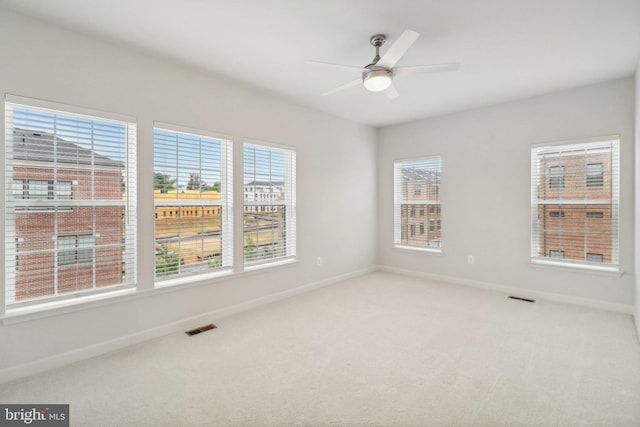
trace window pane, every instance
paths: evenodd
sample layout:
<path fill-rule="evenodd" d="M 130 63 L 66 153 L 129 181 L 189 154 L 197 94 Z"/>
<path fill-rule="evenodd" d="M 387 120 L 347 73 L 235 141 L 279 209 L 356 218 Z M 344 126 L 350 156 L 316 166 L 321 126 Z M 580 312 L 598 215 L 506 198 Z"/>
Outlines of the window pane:
<path fill-rule="evenodd" d="M 587 253 L 586 260 L 589 262 L 603 263 L 603 254 Z"/>
<path fill-rule="evenodd" d="M 49 182 L 40 180 L 28 180 L 28 199 L 49 199 Z"/>
<path fill-rule="evenodd" d="M 244 178 L 244 254 L 245 264 L 275 260 L 281 258 L 295 256 L 295 151 L 287 149 L 273 147 L 245 142 L 243 154 L 244 158 L 243 172 Z"/>
<path fill-rule="evenodd" d="M 20 199 L 24 198 L 24 180 L 13 180 L 12 193 L 14 199 Z"/>
<path fill-rule="evenodd" d="M 55 195 L 56 199 L 61 200 L 71 200 L 72 196 L 72 182 L 68 181 L 59 181 L 55 183 Z"/>
<path fill-rule="evenodd" d="M 564 166 L 551 166 L 549 169 L 549 188 L 564 188 Z"/>
<path fill-rule="evenodd" d="M 155 260 L 155 274 L 158 280 L 209 272 L 232 265 L 231 213 L 226 211 L 231 199 L 231 184 L 229 179 L 231 156 L 231 143 L 227 140 L 171 130 L 156 128 L 154 132 L 154 186 L 156 255 Z"/>
<path fill-rule="evenodd" d="M 604 182 L 603 175 L 603 164 L 587 164 L 586 169 L 586 187 L 602 187 Z"/>

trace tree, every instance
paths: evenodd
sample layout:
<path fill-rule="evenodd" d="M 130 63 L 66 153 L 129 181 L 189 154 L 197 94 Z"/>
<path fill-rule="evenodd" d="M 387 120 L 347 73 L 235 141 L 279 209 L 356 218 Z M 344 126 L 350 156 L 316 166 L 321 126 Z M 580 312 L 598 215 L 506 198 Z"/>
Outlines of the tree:
<path fill-rule="evenodd" d="M 175 189 L 174 185 L 176 180 L 171 178 L 169 175 L 157 172 L 154 172 L 154 188 L 159 189 L 161 193 L 166 193 L 170 190 L 174 190 Z"/>
<path fill-rule="evenodd" d="M 245 243 L 244 251 L 245 259 L 248 261 L 252 261 L 257 259 L 257 250 L 256 245 L 253 240 L 251 236 L 248 236 Z"/>
<path fill-rule="evenodd" d="M 203 189 L 205 190 L 212 191 L 220 192 L 220 182 L 214 182 L 214 184 L 212 185 L 205 185 Z"/>
<path fill-rule="evenodd" d="M 221 266 L 222 264 L 222 262 L 220 256 L 216 256 L 211 258 L 207 261 L 209 268 L 217 268 Z"/>
<path fill-rule="evenodd" d="M 199 173 L 190 173 L 190 177 L 187 186 L 187 190 L 199 190 L 203 189 L 207 186 L 206 185 L 202 180 Z"/>
<path fill-rule="evenodd" d="M 179 268 L 183 263 L 174 252 L 169 250 L 165 245 L 160 245 L 160 252 L 156 254 L 156 261 L 155 272 L 156 276 L 164 276 L 171 275 L 179 273 Z"/>

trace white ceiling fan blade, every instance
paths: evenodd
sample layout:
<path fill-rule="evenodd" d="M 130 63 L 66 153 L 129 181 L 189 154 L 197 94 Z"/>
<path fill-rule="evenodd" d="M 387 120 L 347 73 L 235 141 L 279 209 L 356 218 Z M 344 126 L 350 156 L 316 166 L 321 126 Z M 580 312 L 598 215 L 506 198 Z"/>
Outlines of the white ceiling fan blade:
<path fill-rule="evenodd" d="M 399 67 L 393 68 L 393 73 L 394 77 L 410 74 L 428 73 L 435 72 L 439 72 L 454 71 L 460 69 L 460 63 L 445 63 L 441 64 L 435 64 L 420 66 Z"/>
<path fill-rule="evenodd" d="M 421 34 L 411 30 L 405 30 L 398 39 L 386 52 L 376 64 L 378 66 L 389 69 L 393 68 L 394 66 L 406 52 Z"/>
<path fill-rule="evenodd" d="M 385 91 L 385 93 L 389 101 L 391 101 L 398 97 L 399 97 L 399 93 L 397 91 L 394 84 L 392 83 Z"/>
<path fill-rule="evenodd" d="M 327 92 L 323 93 L 322 96 L 327 96 L 351 87 L 356 86 L 362 84 L 362 79 L 359 78 L 336 88 Z"/>
<path fill-rule="evenodd" d="M 353 66 L 338 64 L 330 63 L 318 61 L 309 60 L 308 63 L 320 65 L 344 70 L 344 71 L 360 73 L 366 70 L 362 67 Z"/>

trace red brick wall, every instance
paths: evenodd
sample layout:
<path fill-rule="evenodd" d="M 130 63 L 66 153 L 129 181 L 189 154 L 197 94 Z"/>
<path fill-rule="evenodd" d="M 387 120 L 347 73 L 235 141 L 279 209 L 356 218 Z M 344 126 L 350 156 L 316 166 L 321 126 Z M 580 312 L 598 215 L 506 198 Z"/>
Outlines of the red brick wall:
<path fill-rule="evenodd" d="M 17 211 L 15 217 L 15 223 L 18 253 L 16 277 L 16 301 L 20 300 L 54 295 L 56 283 L 56 257 L 54 251 L 56 247 L 55 237 L 68 235 L 95 235 L 95 263 L 86 263 L 58 266 L 57 283 L 58 293 L 62 293 L 122 283 L 122 252 L 120 246 L 123 235 L 122 207 L 68 207 L 59 209 L 57 213 L 52 210 L 35 212 Z M 91 170 L 57 169 L 57 181 L 73 181 L 72 190 L 72 200 L 92 200 L 92 191 L 94 200 L 122 200 L 121 171 L 98 170 L 93 172 L 95 183 L 93 187 Z M 14 179 L 25 179 L 54 180 L 54 172 L 52 168 L 44 168 L 17 166 L 14 169 Z M 44 206 L 39 209 L 52 209 Z"/>

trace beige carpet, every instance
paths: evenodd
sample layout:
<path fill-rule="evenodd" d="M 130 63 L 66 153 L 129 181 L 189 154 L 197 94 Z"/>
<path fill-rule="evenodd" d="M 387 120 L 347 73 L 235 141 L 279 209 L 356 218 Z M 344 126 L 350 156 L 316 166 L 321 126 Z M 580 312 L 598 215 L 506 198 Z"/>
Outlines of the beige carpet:
<path fill-rule="evenodd" d="M 29 380 L 0 386 L 0 403 L 70 403 L 72 426 L 178 426 L 251 425 L 369 426 L 640 426 L 640 350 L 630 316 L 541 301 L 530 303 L 507 299 L 504 294 L 424 281 L 386 273 L 375 273 L 308 293 L 246 313 L 214 321 L 220 328 L 191 337 L 178 334 L 45 374 Z"/>

